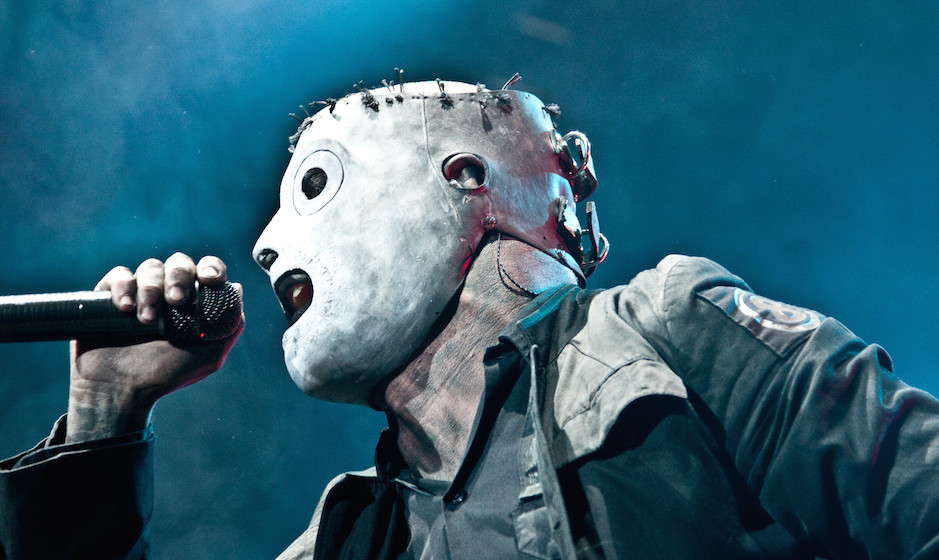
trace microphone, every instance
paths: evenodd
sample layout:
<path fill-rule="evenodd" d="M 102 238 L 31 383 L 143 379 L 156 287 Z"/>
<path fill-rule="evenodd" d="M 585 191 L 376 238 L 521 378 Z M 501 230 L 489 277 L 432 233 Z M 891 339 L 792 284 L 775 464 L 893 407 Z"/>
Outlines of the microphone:
<path fill-rule="evenodd" d="M 87 291 L 47 294 L 0 296 L 0 342 L 20 342 L 83 339 L 112 339 L 124 342 L 163 339 L 178 342 L 216 341 L 230 336 L 241 326 L 242 302 L 239 293 L 229 281 L 217 286 L 200 286 L 192 300 L 180 306 L 165 305 L 159 321 L 149 325 L 141 323 L 134 312 L 123 312 L 112 304 L 110 291 Z"/>

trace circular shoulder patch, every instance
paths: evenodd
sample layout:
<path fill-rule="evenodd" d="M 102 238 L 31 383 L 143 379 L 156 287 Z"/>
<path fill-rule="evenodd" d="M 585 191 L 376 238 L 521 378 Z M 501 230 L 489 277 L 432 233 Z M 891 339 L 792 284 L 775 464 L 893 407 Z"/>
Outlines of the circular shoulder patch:
<path fill-rule="evenodd" d="M 819 327 L 825 317 L 817 312 L 780 302 L 758 295 L 736 286 L 716 286 L 700 291 L 697 295 L 720 309 L 737 324 L 747 329 L 752 335 L 779 355 L 783 355 Z"/>
<path fill-rule="evenodd" d="M 795 332 L 804 332 L 813 330 L 821 324 L 821 316 L 816 312 L 769 299 L 738 288 L 734 292 L 735 303 L 741 313 L 761 323 L 764 328 Z"/>

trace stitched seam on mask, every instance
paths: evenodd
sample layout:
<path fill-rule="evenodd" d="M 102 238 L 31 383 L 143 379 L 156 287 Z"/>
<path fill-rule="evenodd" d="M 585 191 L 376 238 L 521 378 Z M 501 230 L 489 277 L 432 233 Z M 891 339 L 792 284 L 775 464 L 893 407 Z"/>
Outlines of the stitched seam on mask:
<path fill-rule="evenodd" d="M 421 113 L 423 126 L 424 146 L 423 150 L 426 156 L 427 162 L 432 174 L 436 175 L 439 171 L 432 158 L 430 152 L 429 125 L 426 111 L 428 99 L 425 96 L 421 101 Z M 460 212 L 452 197 L 445 197 L 452 214 L 461 225 L 465 225 L 460 217 Z"/>
<path fill-rule="evenodd" d="M 421 101 L 421 113 L 423 125 L 424 143 L 424 151 L 429 165 L 432 169 L 434 166 L 430 153 L 429 136 L 429 129 L 426 110 L 426 105 L 427 101 L 425 97 Z"/>

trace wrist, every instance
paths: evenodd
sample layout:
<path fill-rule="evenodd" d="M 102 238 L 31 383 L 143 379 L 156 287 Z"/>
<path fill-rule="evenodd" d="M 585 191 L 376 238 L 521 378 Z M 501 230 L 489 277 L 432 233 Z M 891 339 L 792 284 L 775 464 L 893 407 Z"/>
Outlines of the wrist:
<path fill-rule="evenodd" d="M 121 390 L 112 384 L 98 384 L 73 380 L 70 389 L 66 433 L 66 443 L 72 443 L 109 438 L 146 429 L 153 404 L 142 400 L 126 390 Z"/>

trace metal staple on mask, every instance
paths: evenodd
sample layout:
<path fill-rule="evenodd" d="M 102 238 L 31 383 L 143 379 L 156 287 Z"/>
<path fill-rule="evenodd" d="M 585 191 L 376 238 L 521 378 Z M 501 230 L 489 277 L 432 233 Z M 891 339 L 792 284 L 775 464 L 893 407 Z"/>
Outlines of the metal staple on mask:
<path fill-rule="evenodd" d="M 361 93 L 363 105 L 377 112 L 379 109 L 379 104 L 369 89 L 364 86 L 364 82 L 360 80 L 357 84 L 353 84 L 353 87 Z"/>
<path fill-rule="evenodd" d="M 494 97 L 500 105 L 511 105 L 512 99 L 505 92 L 523 78 L 516 72 L 495 95 L 485 89 L 484 84 L 477 84 L 477 100 L 482 108 L 486 108 Z M 394 71 L 398 82 L 398 94 L 394 90 L 395 80 L 382 79 L 382 83 L 393 97 L 389 96 L 384 98 L 386 105 L 392 105 L 396 102 L 404 102 L 404 69 L 395 67 Z M 312 123 L 312 117 L 304 106 L 299 106 L 307 118 L 302 118 L 294 112 L 288 114 L 300 122 L 297 132 L 290 136 L 288 150 L 293 153 L 295 145 L 303 131 Z M 360 93 L 362 105 L 378 113 L 380 105 L 372 92 L 366 87 L 361 79 L 357 84 L 353 84 L 353 88 Z M 448 108 L 454 106 L 454 99 L 450 94 L 446 93 L 443 81 L 437 78 L 436 82 L 440 92 L 439 99 L 443 107 Z M 309 102 L 309 107 L 314 108 L 318 105 L 326 105 L 332 115 L 337 105 L 337 99 L 330 98 L 324 101 Z M 555 116 L 560 114 L 555 105 L 544 108 L 550 115 Z"/>
<path fill-rule="evenodd" d="M 452 107 L 454 104 L 453 100 L 451 96 L 445 92 L 445 87 L 443 82 L 440 78 L 436 78 L 435 80 L 439 89 L 440 93 L 439 99 L 443 107 Z"/>

